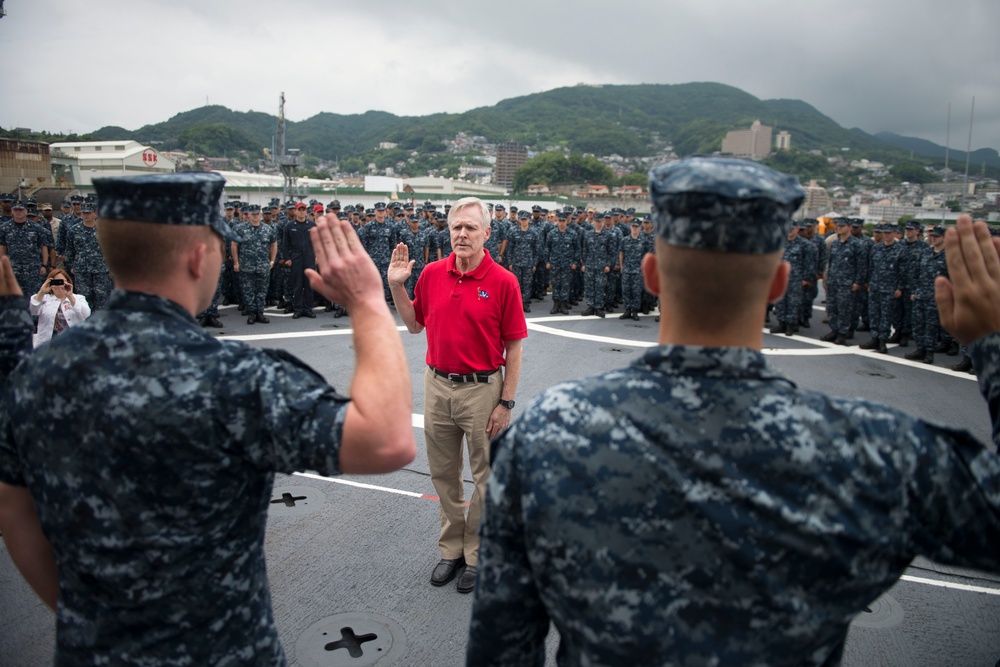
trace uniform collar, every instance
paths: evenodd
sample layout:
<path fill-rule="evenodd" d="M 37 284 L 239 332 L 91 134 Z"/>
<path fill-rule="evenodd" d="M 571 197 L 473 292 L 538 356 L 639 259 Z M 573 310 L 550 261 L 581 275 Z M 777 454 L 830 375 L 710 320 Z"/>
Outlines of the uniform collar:
<path fill-rule="evenodd" d="M 762 352 L 750 348 L 662 345 L 650 349 L 640 358 L 633 363 L 633 367 L 645 369 L 670 375 L 694 375 L 722 379 L 762 379 L 783 381 L 794 387 L 795 384 L 773 369 Z"/>
<path fill-rule="evenodd" d="M 126 312 L 145 312 L 175 318 L 189 323 L 196 326 L 197 322 L 186 309 L 174 302 L 158 295 L 142 292 L 115 289 L 111 293 L 106 303 L 107 310 L 118 310 Z"/>

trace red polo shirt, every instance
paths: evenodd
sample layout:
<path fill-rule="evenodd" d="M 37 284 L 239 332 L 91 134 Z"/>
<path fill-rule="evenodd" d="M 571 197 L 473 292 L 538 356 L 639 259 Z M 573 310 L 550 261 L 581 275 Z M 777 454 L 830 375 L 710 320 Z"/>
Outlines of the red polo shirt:
<path fill-rule="evenodd" d="M 445 372 L 466 374 L 478 371 L 496 370 L 504 364 L 505 345 L 507 341 L 527 338 L 527 330 L 519 287 L 515 275 L 494 262 L 488 251 L 484 249 L 485 257 L 476 269 L 464 274 L 458 271 L 454 254 L 425 266 L 416 284 L 413 303 L 417 322 L 425 327 L 428 344 L 426 363 Z"/>

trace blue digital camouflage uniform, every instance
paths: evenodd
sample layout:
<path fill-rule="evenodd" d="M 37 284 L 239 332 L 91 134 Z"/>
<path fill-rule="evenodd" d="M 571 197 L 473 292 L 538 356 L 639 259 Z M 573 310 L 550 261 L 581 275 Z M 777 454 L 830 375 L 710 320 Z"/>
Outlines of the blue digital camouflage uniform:
<path fill-rule="evenodd" d="M 641 235 L 634 239 L 629 235 L 625 236 L 620 243 L 621 266 L 621 276 L 623 305 L 627 312 L 638 313 L 641 308 L 641 301 L 643 290 L 643 284 L 641 268 L 642 259 L 646 252 L 646 243 Z"/>
<path fill-rule="evenodd" d="M 73 227 L 67 236 L 65 252 L 65 262 L 72 267 L 73 283 L 73 292 L 85 296 L 93 312 L 103 308 L 112 290 L 112 281 L 97 238 L 96 225 L 90 227 L 82 223 Z"/>
<path fill-rule="evenodd" d="M 32 294 L 37 292 L 44 280 L 41 274 L 42 262 L 42 250 L 45 246 L 45 236 L 37 224 L 27 220 L 21 224 L 11 220 L 0 226 L 0 247 L 4 248 L 10 259 L 12 268 L 18 283 L 26 293 Z"/>
<path fill-rule="evenodd" d="M 551 621 L 560 633 L 559 665 L 838 665 L 851 619 L 899 578 L 915 555 L 923 554 L 937 561 L 997 571 L 996 546 L 1000 541 L 1000 457 L 964 431 L 932 424 L 870 401 L 834 398 L 800 389 L 773 369 L 761 352 L 749 348 L 660 345 L 628 367 L 543 391 L 498 439 L 481 530 L 482 540 L 467 656 L 468 666 L 545 664 L 544 640 Z M 748 161 L 688 158 L 650 173 L 658 236 L 676 246 L 748 254 L 779 251 L 803 194 L 795 180 Z M 994 426 L 994 443 L 1000 440 L 1000 334 L 991 334 L 971 346 Z"/>
<path fill-rule="evenodd" d="M 814 271 L 812 276 L 807 279 L 811 281 L 810 286 L 804 288 L 803 292 L 804 296 L 802 306 L 801 324 L 808 327 L 812 316 L 813 304 L 819 292 L 819 284 L 820 276 L 826 271 L 827 257 L 827 248 L 824 237 L 817 233 L 810 239 L 806 239 L 813 249 L 811 253 L 813 260 Z"/>
<path fill-rule="evenodd" d="M 826 281 L 827 293 L 827 312 L 831 329 L 838 334 L 846 336 L 852 331 L 856 317 L 854 313 L 854 294 L 851 290 L 853 285 L 863 286 L 865 250 L 860 240 L 850 235 L 845 241 L 835 239 L 829 249 L 829 268 Z"/>
<path fill-rule="evenodd" d="M 249 222 L 234 225 L 234 231 L 242 237 L 243 241 L 237 244 L 236 255 L 239 261 L 239 281 L 242 293 L 242 302 L 246 311 L 250 313 L 262 314 L 265 307 L 271 274 L 270 253 L 271 244 L 277 244 L 276 230 L 270 225 L 262 223 L 256 226 Z"/>
<path fill-rule="evenodd" d="M 996 545 L 1000 539 L 1000 461 L 966 432 L 933 425 L 868 401 L 834 398 L 801 390 L 773 370 L 761 353 L 747 349 L 660 346 L 628 368 L 545 391 L 500 439 L 486 501 L 477 585 L 467 658 L 467 665 L 542 665 L 550 619 L 560 632 L 560 665 L 837 665 L 850 621 L 879 591 L 889 588 L 918 553 L 942 562 L 997 571 Z M 994 378 L 985 390 L 995 419 L 1000 400 L 1000 336 L 994 335 L 972 347 L 981 378 Z"/>
<path fill-rule="evenodd" d="M 510 263 L 510 270 L 516 276 L 521 292 L 522 300 L 525 305 L 529 303 L 532 296 L 533 277 L 538 260 L 538 236 L 535 230 L 530 227 L 523 230 L 519 227 L 508 234 L 506 255 Z"/>
<path fill-rule="evenodd" d="M 937 346 L 939 337 L 942 331 L 940 324 L 938 311 L 934 295 L 934 281 L 937 276 L 947 276 L 946 251 L 943 247 L 938 253 L 930 245 L 926 245 L 920 257 L 918 276 L 914 285 L 913 297 L 913 332 L 917 347 L 933 353 Z"/>
<path fill-rule="evenodd" d="M 431 232 L 426 228 L 419 227 L 415 233 L 408 225 L 404 225 L 398 232 L 398 242 L 404 243 L 408 249 L 409 258 L 414 261 L 410 277 L 405 284 L 406 291 L 411 300 L 414 298 L 414 291 L 416 283 L 426 264 L 425 253 L 428 260 L 434 258 L 430 257 L 431 249 Z"/>
<path fill-rule="evenodd" d="M 268 352 L 208 336 L 180 306 L 154 295 L 114 291 L 105 308 L 35 352 L 4 384 L 0 429 L 0 481 L 30 488 L 44 529 L 56 553 L 60 586 L 57 620 L 57 665 L 119 664 L 194 665 L 237 664 L 282 665 L 285 661 L 274 623 L 263 555 L 263 538 L 274 473 L 310 469 L 339 474 L 339 445 L 347 403 L 314 372 L 281 352 Z"/>
<path fill-rule="evenodd" d="M 550 272 L 553 300 L 560 303 L 570 301 L 572 278 L 579 266 L 580 248 L 578 235 L 568 227 L 563 233 L 557 228 L 551 231 L 546 238 L 544 249 L 545 260 L 550 266 Z"/>
<path fill-rule="evenodd" d="M 875 245 L 873 239 L 862 232 L 860 236 L 856 237 L 862 246 L 863 252 L 861 263 L 862 267 L 861 284 L 863 288 L 852 293 L 853 299 L 853 310 L 850 322 L 850 333 L 854 332 L 858 326 L 859 322 L 870 327 L 869 305 L 868 292 L 864 287 L 869 287 L 871 256 Z M 860 220 L 856 220 L 858 229 L 862 227 Z"/>
<path fill-rule="evenodd" d="M 582 243 L 581 260 L 584 279 L 584 295 L 588 308 L 597 311 L 603 311 L 605 306 L 604 300 L 605 296 L 608 272 L 617 261 L 617 248 L 615 237 L 602 227 L 601 231 L 590 229 L 585 232 Z"/>
<path fill-rule="evenodd" d="M 791 269 L 785 294 L 774 306 L 775 315 L 778 322 L 785 326 L 785 333 L 794 333 L 799 324 L 801 313 L 802 287 L 801 283 L 806 277 L 806 272 L 808 257 L 808 241 L 798 236 L 786 244 L 782 260 L 789 262 Z"/>
<path fill-rule="evenodd" d="M 902 335 L 909 336 L 913 334 L 913 302 L 910 297 L 914 294 L 919 280 L 921 257 L 930 246 L 923 240 L 919 238 L 912 242 L 904 239 L 896 244 L 900 246 L 900 267 L 902 282 L 901 286 L 902 294 L 900 301 L 901 306 L 897 311 L 897 317 L 894 323 Z M 918 230 L 920 225 L 912 222 Z"/>
<path fill-rule="evenodd" d="M 870 326 L 873 338 L 884 341 L 890 337 L 894 309 L 899 300 L 894 293 L 901 288 L 900 254 L 901 246 L 897 241 L 891 245 L 881 244 L 875 245 L 872 249 L 870 257 L 869 288 L 868 296 L 869 302 L 868 310 Z"/>
<path fill-rule="evenodd" d="M 381 223 L 374 220 L 365 225 L 360 231 L 360 239 L 364 248 L 372 258 L 382 278 L 385 298 L 389 300 L 390 294 L 387 279 L 387 272 L 391 259 L 392 251 L 398 241 L 397 229 L 395 223 L 387 219 Z"/>

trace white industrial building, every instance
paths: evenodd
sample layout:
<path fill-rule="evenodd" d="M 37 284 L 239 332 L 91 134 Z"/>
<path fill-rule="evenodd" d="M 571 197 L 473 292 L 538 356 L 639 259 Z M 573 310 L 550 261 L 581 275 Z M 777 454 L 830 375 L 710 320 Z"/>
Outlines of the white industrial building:
<path fill-rule="evenodd" d="M 119 141 L 73 142 L 62 142 L 50 144 L 50 150 L 53 176 L 55 181 L 74 185 L 78 187 L 91 185 L 94 177 L 115 175 L 133 175 L 157 173 L 172 173 L 176 171 L 176 162 L 162 155 L 153 148 L 132 140 Z"/>

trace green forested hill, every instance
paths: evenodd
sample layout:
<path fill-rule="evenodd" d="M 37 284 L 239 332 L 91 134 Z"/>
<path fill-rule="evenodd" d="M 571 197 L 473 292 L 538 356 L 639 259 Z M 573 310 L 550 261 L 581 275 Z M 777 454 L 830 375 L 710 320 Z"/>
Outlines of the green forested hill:
<path fill-rule="evenodd" d="M 442 140 L 452 138 L 459 132 L 483 136 L 492 142 L 514 140 L 538 150 L 560 145 L 576 152 L 604 155 L 615 153 L 628 157 L 651 154 L 654 145 L 671 144 L 679 155 L 716 152 L 727 130 L 748 128 L 753 119 L 792 133 L 793 148 L 805 150 L 851 148 L 878 154 L 902 154 L 898 148 L 858 130 L 847 130 L 808 104 L 797 100 L 761 100 L 732 86 L 705 82 L 670 85 L 653 84 L 567 87 L 501 101 L 495 105 L 453 114 L 405 117 L 377 111 L 348 115 L 324 112 L 299 122 L 286 121 L 286 145 L 323 159 L 359 156 L 385 141 L 398 143 L 402 149 L 431 153 L 443 150 Z M 221 106 L 208 106 L 178 114 L 166 121 L 128 132 L 120 128 L 103 128 L 92 135 L 108 139 L 130 137 L 143 142 L 162 142 L 163 147 L 218 153 L 271 147 L 277 124 L 276 116 L 259 112 L 236 112 Z"/>

